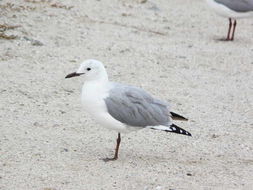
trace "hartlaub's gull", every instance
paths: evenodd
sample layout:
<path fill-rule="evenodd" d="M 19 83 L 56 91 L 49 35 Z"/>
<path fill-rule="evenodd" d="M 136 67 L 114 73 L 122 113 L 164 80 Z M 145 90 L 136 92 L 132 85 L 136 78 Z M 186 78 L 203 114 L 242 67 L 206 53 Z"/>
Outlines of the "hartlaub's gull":
<path fill-rule="evenodd" d="M 84 109 L 91 115 L 96 122 L 105 127 L 117 131 L 118 133 L 117 143 L 114 158 L 103 159 L 106 161 L 118 159 L 118 152 L 121 139 L 120 133 L 128 132 L 145 128 L 147 128 L 191 136 L 190 133 L 172 123 L 172 119 L 179 120 L 188 120 L 184 117 L 171 111 L 168 103 L 155 98 L 143 90 L 136 87 L 113 82 L 110 82 L 103 64 L 99 61 L 91 59 L 83 62 L 80 66 L 77 71 L 66 76 L 65 78 L 69 78 L 83 75 L 84 81 L 81 98 Z"/>
<path fill-rule="evenodd" d="M 233 41 L 234 39 L 234 35 L 237 22 L 236 19 L 248 17 L 253 17 L 253 0 L 206 0 L 208 4 L 212 7 L 215 12 L 221 16 L 225 17 L 229 19 L 229 27 L 226 40 L 229 41 Z"/>

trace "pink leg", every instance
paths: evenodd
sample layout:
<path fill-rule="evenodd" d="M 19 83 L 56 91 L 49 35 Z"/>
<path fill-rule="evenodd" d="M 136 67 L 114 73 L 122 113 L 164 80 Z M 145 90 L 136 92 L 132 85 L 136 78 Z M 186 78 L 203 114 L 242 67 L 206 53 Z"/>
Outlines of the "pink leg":
<path fill-rule="evenodd" d="M 113 158 L 108 158 L 102 159 L 106 162 L 111 161 L 114 161 L 118 159 L 118 153 L 121 140 L 121 136 L 119 132 L 118 135 L 118 137 L 116 143 L 117 141 L 117 143 L 114 156 Z"/>
<path fill-rule="evenodd" d="M 229 41 L 230 40 L 230 36 L 232 24 L 232 20 L 233 19 L 229 18 L 229 27 L 226 40 Z"/>
<path fill-rule="evenodd" d="M 237 23 L 237 22 L 238 21 L 234 20 L 233 27 L 232 36 L 230 40 L 233 41 L 234 39 L 235 30 Z"/>

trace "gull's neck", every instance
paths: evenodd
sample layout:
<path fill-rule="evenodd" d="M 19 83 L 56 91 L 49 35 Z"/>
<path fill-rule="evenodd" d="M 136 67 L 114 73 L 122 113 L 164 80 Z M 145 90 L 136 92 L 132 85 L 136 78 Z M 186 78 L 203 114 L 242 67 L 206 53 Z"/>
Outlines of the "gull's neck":
<path fill-rule="evenodd" d="M 105 98 L 103 97 L 107 94 L 108 88 L 107 90 L 109 81 L 106 73 L 105 75 L 103 75 L 97 76 L 95 80 L 89 80 L 84 82 L 82 89 L 82 103 L 85 104 L 86 107 L 89 108 L 88 105 L 95 103 L 93 101 L 98 99 L 99 98 Z"/>
<path fill-rule="evenodd" d="M 103 86 L 107 84 L 109 81 L 108 76 L 106 72 L 102 73 L 100 75 L 96 76 L 96 78 L 92 80 L 89 80 L 84 82 L 84 86 L 94 86 L 95 88 L 98 87 L 98 88 Z"/>

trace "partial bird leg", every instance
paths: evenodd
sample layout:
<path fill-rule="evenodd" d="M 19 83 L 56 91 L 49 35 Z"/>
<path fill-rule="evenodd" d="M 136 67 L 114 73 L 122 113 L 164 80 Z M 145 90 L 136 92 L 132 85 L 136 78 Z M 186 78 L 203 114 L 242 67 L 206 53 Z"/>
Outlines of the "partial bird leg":
<path fill-rule="evenodd" d="M 229 27 L 227 35 L 226 41 L 229 41 L 230 40 L 230 36 L 232 25 L 232 20 L 233 19 L 229 18 Z"/>
<path fill-rule="evenodd" d="M 233 27 L 232 36 L 230 40 L 233 41 L 234 39 L 235 30 L 237 23 L 237 22 L 238 21 L 234 20 Z"/>
<path fill-rule="evenodd" d="M 107 158 L 103 159 L 105 162 L 117 160 L 118 158 L 118 153 L 121 140 L 121 136 L 119 132 L 118 134 L 118 137 L 116 143 L 117 141 L 117 143 L 114 156 L 113 158 Z"/>

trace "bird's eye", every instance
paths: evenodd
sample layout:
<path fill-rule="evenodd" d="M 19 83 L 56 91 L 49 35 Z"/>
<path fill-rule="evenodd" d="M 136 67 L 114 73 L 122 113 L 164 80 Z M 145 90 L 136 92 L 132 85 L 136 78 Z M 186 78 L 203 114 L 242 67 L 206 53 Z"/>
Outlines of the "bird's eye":
<path fill-rule="evenodd" d="M 88 71 L 89 71 L 92 69 L 90 68 L 85 69 Z"/>

